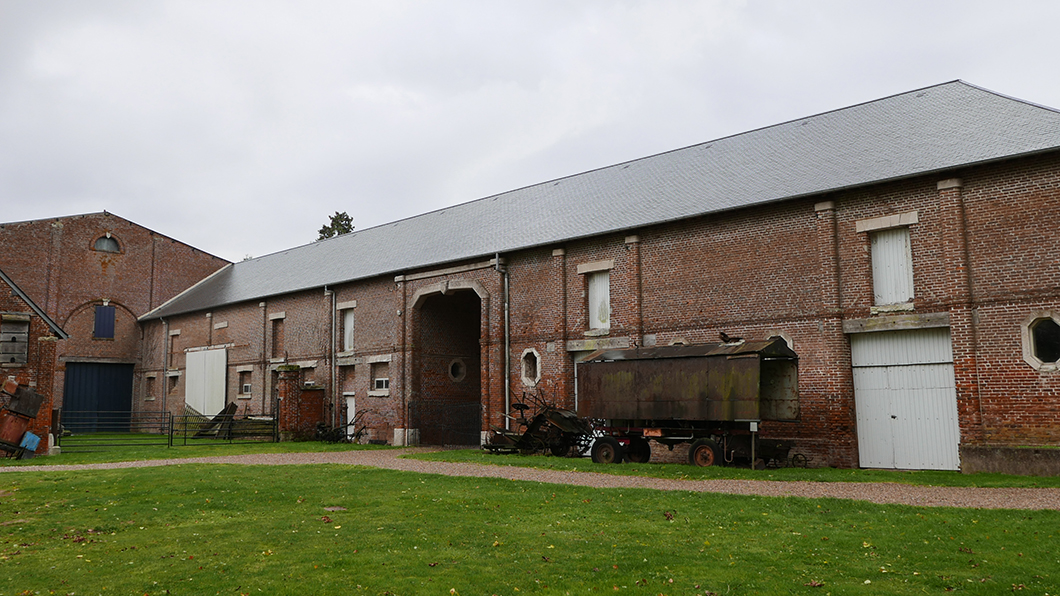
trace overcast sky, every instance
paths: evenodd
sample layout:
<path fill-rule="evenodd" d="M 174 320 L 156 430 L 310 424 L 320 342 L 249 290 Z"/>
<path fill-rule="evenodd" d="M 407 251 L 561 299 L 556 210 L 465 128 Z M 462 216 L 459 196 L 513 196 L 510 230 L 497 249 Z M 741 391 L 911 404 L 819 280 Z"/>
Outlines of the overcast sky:
<path fill-rule="evenodd" d="M 330 213 L 346 210 L 360 229 L 540 182 L 958 78 L 1021 99 L 1059 108 L 1058 2 L 980 1 L 555 1 L 201 1 L 0 0 L 0 221 L 18 221 L 106 210 L 232 261 L 312 242 Z"/>

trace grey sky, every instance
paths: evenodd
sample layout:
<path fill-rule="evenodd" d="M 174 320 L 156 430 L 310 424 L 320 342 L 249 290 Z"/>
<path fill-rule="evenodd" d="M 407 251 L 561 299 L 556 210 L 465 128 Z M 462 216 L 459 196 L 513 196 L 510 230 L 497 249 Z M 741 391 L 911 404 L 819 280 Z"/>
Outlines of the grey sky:
<path fill-rule="evenodd" d="M 0 221 L 16 221 L 105 210 L 228 259 L 258 256 L 312 241 L 331 212 L 348 211 L 359 229 L 574 173 L 958 78 L 1015 97 L 1060 108 L 1060 82 L 1055 64 L 1060 2 L 809 1 L 743 2 L 644 1 L 525 2 L 175 1 L 74 1 L 0 0 Z"/>

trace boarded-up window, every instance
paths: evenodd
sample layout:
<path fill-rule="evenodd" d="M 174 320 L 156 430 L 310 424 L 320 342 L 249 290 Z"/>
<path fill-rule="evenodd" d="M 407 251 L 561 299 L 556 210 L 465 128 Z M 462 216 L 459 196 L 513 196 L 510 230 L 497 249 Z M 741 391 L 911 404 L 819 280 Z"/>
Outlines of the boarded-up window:
<path fill-rule="evenodd" d="M 610 294 L 609 271 L 600 271 L 589 274 L 587 278 L 588 290 L 589 329 L 608 329 L 610 325 Z"/>
<path fill-rule="evenodd" d="M 3 364 L 12 365 L 22 365 L 27 363 L 28 357 L 28 343 L 30 319 L 30 315 L 12 314 L 5 314 L 0 321 L 0 360 Z"/>
<path fill-rule="evenodd" d="M 271 358 L 280 358 L 284 357 L 284 319 L 273 319 L 271 323 Z"/>
<path fill-rule="evenodd" d="M 217 415 L 226 405 L 226 371 L 227 365 L 226 348 L 194 351 L 187 353 L 187 376 L 185 384 L 185 404 L 199 413 L 208 416 Z"/>
<path fill-rule="evenodd" d="M 901 304 L 912 301 L 914 294 L 910 234 L 909 229 L 903 227 L 878 231 L 871 236 L 871 248 L 874 300 L 875 305 Z"/>
<path fill-rule="evenodd" d="M 355 309 L 346 309 L 342 311 L 343 313 L 343 351 L 348 352 L 354 350 Z"/>
<path fill-rule="evenodd" d="M 115 307 L 107 305 L 96 305 L 95 310 L 93 337 L 99 339 L 113 339 L 115 332 Z"/>

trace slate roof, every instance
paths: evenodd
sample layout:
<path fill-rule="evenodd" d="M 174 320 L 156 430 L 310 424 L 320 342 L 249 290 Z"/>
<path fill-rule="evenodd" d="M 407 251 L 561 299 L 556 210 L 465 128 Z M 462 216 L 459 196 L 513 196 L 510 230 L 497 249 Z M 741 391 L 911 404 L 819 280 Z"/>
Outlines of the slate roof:
<path fill-rule="evenodd" d="M 723 138 L 495 195 L 228 266 L 140 318 L 148 319 L 425 267 L 482 257 L 708 214 L 1060 149 L 1060 111 L 1004 96 L 958 80 Z"/>

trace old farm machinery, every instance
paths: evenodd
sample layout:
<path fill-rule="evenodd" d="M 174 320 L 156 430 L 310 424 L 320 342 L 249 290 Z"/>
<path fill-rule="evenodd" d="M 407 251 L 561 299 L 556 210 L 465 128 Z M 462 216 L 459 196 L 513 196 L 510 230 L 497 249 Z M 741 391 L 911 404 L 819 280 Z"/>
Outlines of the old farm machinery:
<path fill-rule="evenodd" d="M 604 350 L 595 352 L 577 364 L 576 412 L 551 407 L 539 410 L 521 434 L 511 431 L 493 438 L 521 445 L 517 450 L 539 450 L 556 436 L 581 449 L 570 452 L 573 456 L 584 452 L 589 444 L 592 460 L 597 463 L 646 462 L 651 458 L 651 439 L 671 449 L 680 444 L 690 443 L 688 458 L 691 465 L 710 466 L 742 460 L 755 465 L 806 465 L 805 455 L 790 455 L 792 441 L 758 438 L 759 424 L 764 421 L 790 421 L 799 419 L 797 356 L 781 337 L 753 341 L 731 340 L 710 344 Z M 555 451 L 564 452 L 563 442 L 557 442 Z"/>

